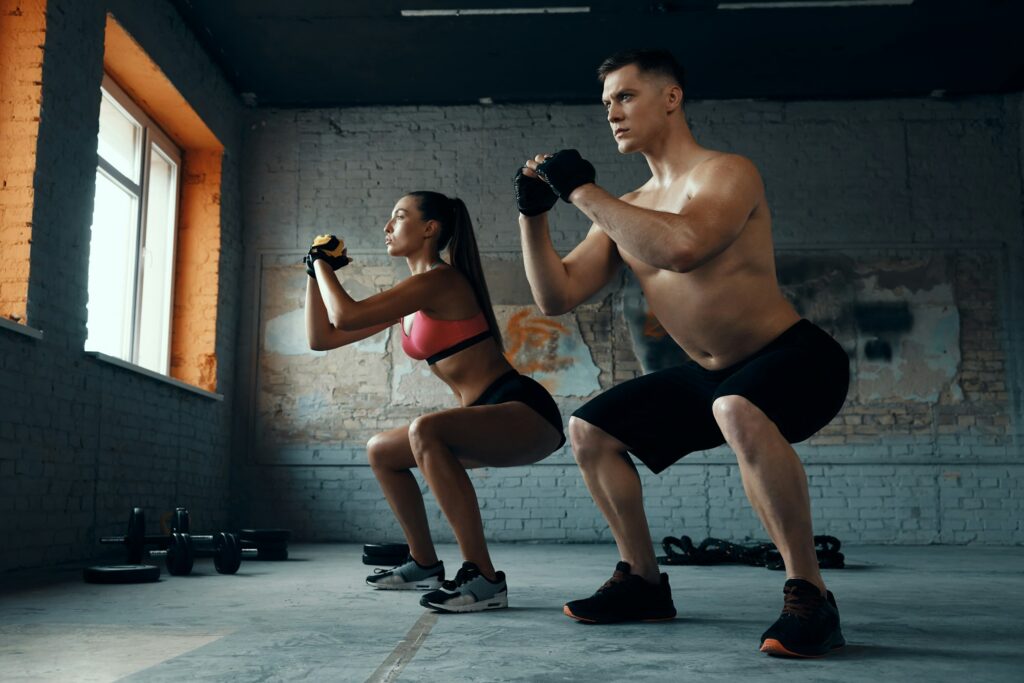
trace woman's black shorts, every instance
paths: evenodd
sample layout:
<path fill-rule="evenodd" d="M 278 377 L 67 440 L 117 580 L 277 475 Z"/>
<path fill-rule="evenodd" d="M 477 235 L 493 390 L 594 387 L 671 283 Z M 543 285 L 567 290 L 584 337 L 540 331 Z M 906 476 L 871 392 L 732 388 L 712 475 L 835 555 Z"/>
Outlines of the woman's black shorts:
<path fill-rule="evenodd" d="M 565 439 L 560 410 L 548 391 L 536 381 L 515 371 L 511 370 L 501 376 L 485 389 L 481 395 L 470 405 L 492 405 L 515 401 L 524 403 L 553 425 L 561 437 L 558 448 L 565 444 Z"/>
<path fill-rule="evenodd" d="M 849 359 L 843 348 L 826 332 L 809 321 L 800 320 L 751 357 L 723 370 L 709 371 L 692 361 L 678 367 L 657 371 L 620 384 L 599 395 L 578 409 L 573 415 L 601 429 L 626 444 L 630 451 L 657 474 L 690 452 L 709 449 L 723 444 L 725 440 L 712 413 L 712 403 L 721 396 L 738 395 L 749 400 L 766 414 L 790 443 L 803 441 L 821 429 L 837 415 L 846 399 L 849 381 Z"/>

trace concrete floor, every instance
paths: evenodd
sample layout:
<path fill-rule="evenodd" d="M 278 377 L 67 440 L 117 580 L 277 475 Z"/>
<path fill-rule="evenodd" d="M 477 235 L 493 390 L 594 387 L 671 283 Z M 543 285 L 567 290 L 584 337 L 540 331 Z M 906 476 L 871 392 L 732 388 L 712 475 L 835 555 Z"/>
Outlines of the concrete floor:
<path fill-rule="evenodd" d="M 112 586 L 84 584 L 71 568 L 44 575 L 6 577 L 0 596 L 0 681 L 393 681 L 662 681 L 683 679 L 737 681 L 1023 681 L 1024 548 L 904 547 L 843 547 L 849 568 L 825 572 L 826 580 L 837 597 L 849 646 L 825 660 L 770 659 L 756 652 L 759 635 L 781 610 L 783 574 L 759 568 L 734 566 L 668 568 L 679 618 L 670 623 L 600 626 L 578 624 L 560 614 L 564 600 L 590 595 L 611 573 L 616 557 L 611 545 L 499 545 L 492 548 L 496 564 L 509 576 L 510 610 L 464 615 L 434 615 L 417 606 L 419 594 L 375 591 L 364 585 L 359 545 L 297 545 L 288 563 L 244 562 L 237 576 L 216 575 L 209 560 L 200 560 L 192 577 L 163 576 L 160 583 Z M 438 551 L 452 575 L 459 564 L 456 547 L 443 545 Z"/>

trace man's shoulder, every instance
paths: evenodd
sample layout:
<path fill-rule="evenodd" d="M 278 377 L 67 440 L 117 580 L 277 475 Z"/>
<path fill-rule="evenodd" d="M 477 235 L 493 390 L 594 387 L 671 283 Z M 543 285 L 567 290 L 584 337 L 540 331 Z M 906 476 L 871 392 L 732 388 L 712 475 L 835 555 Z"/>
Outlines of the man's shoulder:
<path fill-rule="evenodd" d="M 740 154 L 735 153 L 714 151 L 696 165 L 691 172 L 691 178 L 698 179 L 720 175 L 745 175 L 755 177 L 760 177 L 758 169 L 752 160 Z"/>

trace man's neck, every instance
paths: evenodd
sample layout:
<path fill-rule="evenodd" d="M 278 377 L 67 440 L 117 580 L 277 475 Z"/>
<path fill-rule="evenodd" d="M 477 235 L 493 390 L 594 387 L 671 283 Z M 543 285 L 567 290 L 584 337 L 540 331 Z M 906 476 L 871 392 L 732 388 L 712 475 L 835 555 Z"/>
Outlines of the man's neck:
<path fill-rule="evenodd" d="M 667 132 L 656 144 L 644 150 L 643 154 L 649 166 L 655 186 L 666 187 L 687 174 L 695 166 L 707 156 L 708 151 L 697 143 L 685 119 L 680 116 L 681 122 L 667 127 Z"/>

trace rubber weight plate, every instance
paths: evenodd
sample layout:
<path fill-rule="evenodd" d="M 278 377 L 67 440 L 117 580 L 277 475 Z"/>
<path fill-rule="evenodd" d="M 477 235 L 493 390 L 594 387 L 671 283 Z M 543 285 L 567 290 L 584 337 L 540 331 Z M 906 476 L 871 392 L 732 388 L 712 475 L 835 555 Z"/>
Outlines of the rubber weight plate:
<path fill-rule="evenodd" d="M 260 545 L 267 543 L 287 543 L 290 538 L 291 532 L 289 529 L 241 529 L 239 533 L 241 540 L 246 541 L 251 541 Z"/>
<path fill-rule="evenodd" d="M 268 549 L 264 547 L 260 547 L 258 550 L 257 555 L 255 559 L 269 561 L 284 561 L 288 559 L 288 551 L 286 548 L 278 549 Z"/>
<path fill-rule="evenodd" d="M 120 584 L 154 582 L 159 580 L 161 571 L 159 567 L 154 565 L 134 564 L 124 565 L 94 566 L 83 568 L 83 578 L 85 582 L 101 584 Z"/>
<path fill-rule="evenodd" d="M 362 560 L 364 564 L 379 566 L 393 566 L 404 563 L 409 553 L 408 545 L 400 543 L 370 543 L 363 546 L 363 556 Z"/>

